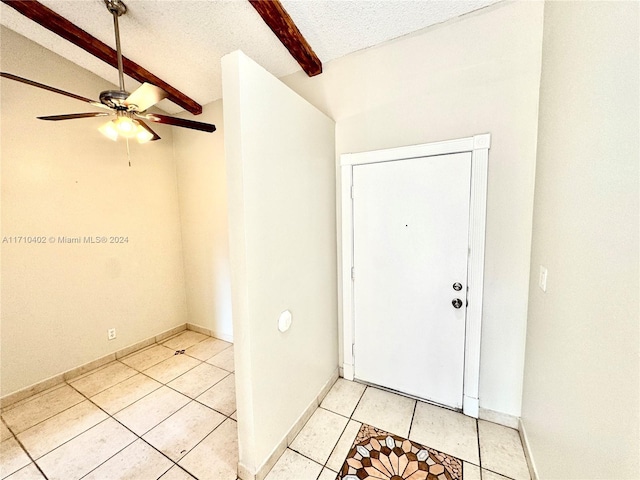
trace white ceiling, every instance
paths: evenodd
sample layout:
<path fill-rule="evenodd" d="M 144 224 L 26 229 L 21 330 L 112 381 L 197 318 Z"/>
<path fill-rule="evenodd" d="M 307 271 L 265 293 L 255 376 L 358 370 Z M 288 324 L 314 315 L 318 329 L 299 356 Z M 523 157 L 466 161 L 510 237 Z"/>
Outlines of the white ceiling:
<path fill-rule="evenodd" d="M 124 0 L 129 11 L 119 19 L 123 55 L 145 68 L 202 105 L 222 97 L 220 58 L 228 53 L 240 49 L 278 78 L 301 69 L 247 0 Z M 280 0 L 283 5 L 324 65 L 332 60 L 444 21 L 497 2 L 492 0 Z M 117 70 L 23 16 L 5 4 L 0 2 L 0 23 L 90 71 L 117 85 L 118 79 Z M 39 1 L 100 40 L 115 48 L 113 21 L 102 0 L 41 0 Z M 178 113 L 182 109 L 166 99 L 158 106 L 169 113 Z M 139 84 L 126 76 L 125 84 L 128 91 L 133 91 Z M 51 85 L 64 90 L 65 85 Z M 45 79 L 31 79 L 45 83 Z"/>

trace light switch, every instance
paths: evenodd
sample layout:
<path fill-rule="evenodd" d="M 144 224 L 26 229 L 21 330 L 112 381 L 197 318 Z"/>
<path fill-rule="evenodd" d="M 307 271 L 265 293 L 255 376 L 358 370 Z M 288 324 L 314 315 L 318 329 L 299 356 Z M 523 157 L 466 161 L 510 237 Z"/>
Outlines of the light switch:
<path fill-rule="evenodd" d="M 538 287 L 544 292 L 546 292 L 547 281 L 547 277 L 548 273 L 546 268 L 540 264 L 539 277 Z"/>

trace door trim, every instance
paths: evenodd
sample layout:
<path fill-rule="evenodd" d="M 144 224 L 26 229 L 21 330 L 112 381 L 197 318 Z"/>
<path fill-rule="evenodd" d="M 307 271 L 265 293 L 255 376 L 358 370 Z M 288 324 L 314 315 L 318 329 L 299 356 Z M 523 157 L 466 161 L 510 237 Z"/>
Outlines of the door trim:
<path fill-rule="evenodd" d="M 479 381 L 485 244 L 488 153 L 490 146 L 490 134 L 483 134 L 459 139 L 366 152 L 340 155 L 341 199 L 341 238 L 339 242 L 341 257 L 341 278 L 340 282 L 341 304 L 339 313 L 342 324 L 342 366 L 344 379 L 354 380 L 354 364 L 353 347 L 355 338 L 354 295 L 352 272 L 354 251 L 353 230 L 353 205 L 352 192 L 353 166 L 358 165 L 450 154 L 468 152 L 472 152 L 471 167 L 471 179 L 468 274 L 467 284 L 469 289 L 466 323 L 463 399 L 463 413 L 478 419 L 479 403 Z"/>

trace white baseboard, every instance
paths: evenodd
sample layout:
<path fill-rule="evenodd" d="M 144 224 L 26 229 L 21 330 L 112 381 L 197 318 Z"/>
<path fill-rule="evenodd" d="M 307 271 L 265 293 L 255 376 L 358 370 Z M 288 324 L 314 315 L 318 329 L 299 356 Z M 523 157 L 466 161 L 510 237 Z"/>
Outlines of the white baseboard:
<path fill-rule="evenodd" d="M 519 417 L 514 416 L 512 415 L 494 411 L 480 407 L 479 409 L 479 413 L 477 418 L 505 426 L 510 428 L 517 429 L 519 428 Z"/>
<path fill-rule="evenodd" d="M 230 334 L 217 331 L 191 323 L 187 323 L 185 327 L 189 330 L 219 339 L 233 344 L 233 334 Z"/>
<path fill-rule="evenodd" d="M 274 449 L 265 462 L 253 474 L 251 470 L 241 463 L 238 464 L 238 477 L 242 480 L 263 480 L 275 465 L 282 455 L 317 409 L 322 401 L 338 378 L 339 374 L 337 368 L 325 383 L 316 396 L 305 409 L 282 439 Z"/>
<path fill-rule="evenodd" d="M 532 453 L 529 441 L 527 436 L 525 427 L 523 422 L 521 418 L 519 420 L 518 430 L 524 449 L 525 456 L 529 470 L 532 480 L 539 480 L 540 478 Z"/>
<path fill-rule="evenodd" d="M 156 343 L 160 343 L 172 336 L 177 334 L 187 329 L 233 343 L 233 336 L 225 335 L 218 335 L 211 331 L 202 327 L 189 323 L 185 323 L 172 328 L 141 341 L 135 343 L 117 351 L 71 369 L 14 392 L 8 394 L 0 398 L 0 407 L 4 408 L 20 401 L 54 387 L 96 368 L 140 350 Z"/>

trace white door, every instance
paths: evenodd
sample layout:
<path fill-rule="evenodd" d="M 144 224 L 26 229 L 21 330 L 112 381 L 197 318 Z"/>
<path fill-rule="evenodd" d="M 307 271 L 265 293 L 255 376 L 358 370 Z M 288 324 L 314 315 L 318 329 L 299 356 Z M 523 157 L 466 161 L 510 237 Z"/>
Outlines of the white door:
<path fill-rule="evenodd" d="M 471 152 L 353 166 L 354 296 L 355 332 L 355 378 L 455 408 L 462 408 L 464 365 L 469 213 L 471 169 Z"/>

